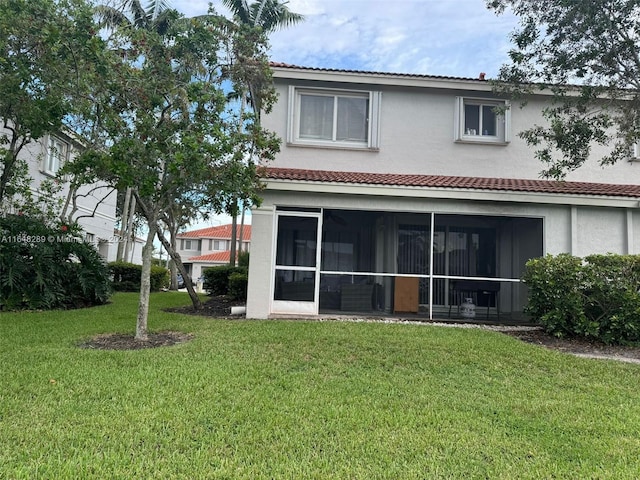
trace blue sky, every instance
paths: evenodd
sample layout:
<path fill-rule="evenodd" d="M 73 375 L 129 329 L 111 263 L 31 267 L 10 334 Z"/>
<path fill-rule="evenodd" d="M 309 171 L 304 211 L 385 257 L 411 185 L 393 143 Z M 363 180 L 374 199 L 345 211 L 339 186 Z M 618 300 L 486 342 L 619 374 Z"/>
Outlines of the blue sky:
<path fill-rule="evenodd" d="M 501 65 L 506 62 L 509 48 L 509 35 L 516 25 L 516 18 L 507 13 L 499 16 L 486 8 L 484 0 L 290 0 L 288 5 L 291 10 L 305 15 L 305 21 L 293 27 L 273 33 L 270 37 L 272 60 L 301 66 L 454 76 L 476 78 L 480 72 L 485 72 L 488 78 L 496 77 Z M 188 16 L 203 14 L 207 12 L 209 0 L 170 0 L 172 6 Z M 219 0 L 213 0 L 217 12 L 229 14 Z"/>

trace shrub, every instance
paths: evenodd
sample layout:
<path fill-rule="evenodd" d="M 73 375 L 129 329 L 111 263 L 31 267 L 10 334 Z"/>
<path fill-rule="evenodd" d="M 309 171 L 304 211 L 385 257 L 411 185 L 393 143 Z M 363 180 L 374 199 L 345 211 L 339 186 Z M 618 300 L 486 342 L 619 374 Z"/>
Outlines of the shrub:
<path fill-rule="evenodd" d="M 247 272 L 246 268 L 242 267 L 236 267 L 229 265 L 221 265 L 219 266 L 211 267 L 203 271 L 204 282 L 203 283 L 203 287 L 208 294 L 213 295 L 229 295 L 229 279 L 230 275 L 237 272 L 246 274 Z"/>
<path fill-rule="evenodd" d="M 113 288 L 118 291 L 130 291 L 134 292 L 140 290 L 142 266 L 130 263 L 120 261 L 109 263 L 109 269 L 112 276 Z M 168 287 L 169 281 L 169 271 L 163 267 L 152 265 L 150 278 L 151 286 L 151 291 L 159 291 L 160 289 Z"/>
<path fill-rule="evenodd" d="M 246 300 L 247 296 L 248 274 L 245 272 L 236 271 L 229 275 L 228 292 L 229 296 L 237 300 Z"/>
<path fill-rule="evenodd" d="M 249 261 L 250 253 L 247 251 L 242 250 L 244 251 L 239 252 L 237 258 L 237 263 L 239 267 L 243 267 L 248 270 L 249 265 Z"/>
<path fill-rule="evenodd" d="M 593 255 L 586 257 L 583 291 L 586 299 L 585 311 L 588 323 L 580 328 L 575 332 L 581 335 L 595 337 L 607 343 L 624 343 L 640 341 L 640 295 L 638 291 L 640 286 L 640 256 L 634 255 Z"/>
<path fill-rule="evenodd" d="M 540 321 L 546 331 L 558 336 L 575 335 L 594 338 L 608 344 L 640 342 L 640 256 L 630 255 L 592 255 L 585 258 L 584 262 L 579 258 L 563 254 L 555 257 L 551 256 L 530 260 L 527 264 L 524 280 L 529 287 L 529 301 L 525 311 Z"/>
<path fill-rule="evenodd" d="M 9 215 L 0 219 L 0 310 L 76 308 L 106 303 L 112 293 L 107 266 L 93 245 L 83 241 L 80 229 L 74 225 L 59 225 L 49 226 L 41 218 L 33 218 L 20 215 Z"/>
<path fill-rule="evenodd" d="M 543 257 L 529 260 L 526 265 L 524 281 L 529 287 L 529 300 L 524 312 L 540 321 L 546 331 L 557 336 L 566 336 L 574 333 L 575 325 L 584 321 L 584 307 L 582 293 L 580 289 L 582 259 L 566 254 L 562 254 L 555 257 L 550 255 Z"/>

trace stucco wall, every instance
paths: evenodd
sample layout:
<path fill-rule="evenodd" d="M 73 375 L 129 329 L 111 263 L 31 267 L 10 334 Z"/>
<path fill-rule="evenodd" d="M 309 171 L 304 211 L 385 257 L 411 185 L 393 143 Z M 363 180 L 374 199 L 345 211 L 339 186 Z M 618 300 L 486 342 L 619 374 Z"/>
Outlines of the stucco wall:
<path fill-rule="evenodd" d="M 92 234 L 101 254 L 109 261 L 114 260 L 118 242 L 114 235 L 117 195 L 114 189 L 108 188 L 102 182 L 80 188 L 77 200 L 77 210 L 73 217 L 86 233 Z M 41 139 L 27 144 L 20 153 L 20 158 L 26 161 L 29 169 L 28 173 L 32 180 L 31 188 L 32 194 L 36 198 L 41 194 L 40 185 L 44 180 L 50 180 L 54 178 L 43 173 L 42 163 L 47 151 L 48 135 Z M 69 185 L 63 182 L 60 197 L 66 197 Z M 71 143 L 69 138 L 61 134 L 60 138 L 65 141 Z M 101 244 L 98 244 L 99 240 L 103 240 Z"/>
<path fill-rule="evenodd" d="M 258 209 L 254 209 L 252 213 L 252 252 L 249 267 L 247 309 L 246 318 L 267 318 L 269 314 L 271 285 L 273 276 L 271 271 L 274 236 L 273 228 L 274 224 L 274 218 L 273 203 Z"/>
<path fill-rule="evenodd" d="M 515 103 L 511 109 L 511 142 L 507 145 L 466 144 L 454 142 L 455 96 L 492 97 L 491 93 L 483 92 L 423 89 L 417 88 L 391 89 L 387 87 L 374 86 L 369 88 L 382 91 L 380 131 L 381 143 L 379 151 L 358 151 L 330 148 L 315 148 L 287 145 L 288 85 L 278 82 L 277 87 L 279 99 L 272 112 L 263 118 L 263 125 L 278 134 L 283 140 L 281 152 L 270 166 L 346 171 L 363 171 L 379 173 L 401 173 L 488 177 L 539 179 L 543 166 L 534 156 L 534 152 L 517 134 L 522 131 L 544 121 L 540 113 L 545 104 L 543 99 L 532 99 L 523 110 Z M 592 161 L 568 176 L 567 180 L 618 183 L 636 183 L 640 170 L 640 162 L 623 162 L 602 169 L 596 162 L 608 149 L 595 147 Z M 331 86 L 320 83 L 312 86 Z"/>

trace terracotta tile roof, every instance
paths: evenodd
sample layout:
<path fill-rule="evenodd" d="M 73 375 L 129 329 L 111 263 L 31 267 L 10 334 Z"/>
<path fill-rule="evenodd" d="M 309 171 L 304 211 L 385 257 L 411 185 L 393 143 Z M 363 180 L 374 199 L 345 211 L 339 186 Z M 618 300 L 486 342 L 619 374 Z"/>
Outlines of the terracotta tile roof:
<path fill-rule="evenodd" d="M 232 228 L 231 224 L 209 227 L 201 229 L 184 232 L 177 235 L 177 238 L 202 238 L 225 239 L 231 239 Z M 244 225 L 243 232 L 243 241 L 247 241 L 251 239 L 251 225 Z M 240 237 L 240 225 L 237 225 L 236 230 L 237 239 Z"/>
<path fill-rule="evenodd" d="M 342 172 L 281 168 L 265 168 L 264 173 L 265 179 L 335 183 L 415 187 L 503 191 L 600 196 L 610 196 L 640 198 L 640 185 L 632 185 L 525 179 L 495 178 L 428 175 L 366 173 L 362 172 Z"/>
<path fill-rule="evenodd" d="M 229 263 L 230 259 L 230 251 L 219 251 L 221 252 L 216 252 L 199 256 L 190 257 L 187 261 L 190 262 L 201 262 L 224 263 Z"/>
<path fill-rule="evenodd" d="M 486 83 L 487 81 L 482 74 L 477 78 L 431 75 L 421 74 L 394 73 L 390 72 L 370 71 L 358 70 L 315 67 L 308 67 L 295 65 L 279 62 L 270 62 L 270 66 L 273 68 L 277 68 L 297 70 L 302 70 L 332 73 L 348 73 L 372 75 L 422 79 L 456 80 L 475 81 Z"/>

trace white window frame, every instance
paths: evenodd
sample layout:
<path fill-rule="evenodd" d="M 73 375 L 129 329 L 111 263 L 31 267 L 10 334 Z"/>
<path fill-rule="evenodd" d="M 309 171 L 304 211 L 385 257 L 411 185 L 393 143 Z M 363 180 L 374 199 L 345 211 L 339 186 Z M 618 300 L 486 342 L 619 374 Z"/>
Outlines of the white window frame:
<path fill-rule="evenodd" d="M 456 97 L 455 112 L 455 119 L 454 140 L 458 143 L 471 143 L 501 145 L 507 145 L 511 140 L 511 115 L 510 102 L 506 100 L 469 97 Z M 476 105 L 480 107 L 480 114 L 483 106 L 487 106 L 504 108 L 504 113 L 497 115 L 496 135 L 483 135 L 477 132 L 473 133 L 465 131 L 465 105 Z"/>
<path fill-rule="evenodd" d="M 337 148 L 374 150 L 378 150 L 380 146 L 380 116 L 381 92 L 375 91 L 349 90 L 322 88 L 308 88 L 289 86 L 287 143 L 292 145 Z M 340 97 L 354 97 L 365 98 L 369 100 L 367 138 L 366 142 L 312 139 L 300 137 L 300 111 L 302 95 L 313 95 L 333 97 L 336 99 Z M 335 139 L 337 111 L 334 107 L 333 130 Z"/>
<path fill-rule="evenodd" d="M 42 172 L 48 175 L 56 176 L 59 170 L 64 164 L 68 157 L 69 147 L 68 143 L 53 135 L 49 135 L 47 139 L 45 156 L 43 160 Z"/>

